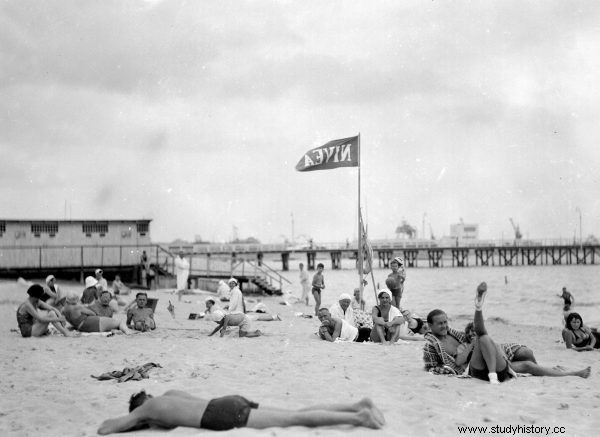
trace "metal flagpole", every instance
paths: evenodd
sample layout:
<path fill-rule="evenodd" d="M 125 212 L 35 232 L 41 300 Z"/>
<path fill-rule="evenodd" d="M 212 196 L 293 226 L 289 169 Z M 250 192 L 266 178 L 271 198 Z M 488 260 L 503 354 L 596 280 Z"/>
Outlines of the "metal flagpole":
<path fill-rule="evenodd" d="M 359 277 L 359 284 L 360 296 L 361 302 L 363 297 L 363 251 L 362 232 L 361 209 L 361 150 L 360 131 L 358 137 L 358 152 L 357 150 L 358 158 L 358 212 L 357 216 L 358 226 L 358 248 L 357 257 Z"/>

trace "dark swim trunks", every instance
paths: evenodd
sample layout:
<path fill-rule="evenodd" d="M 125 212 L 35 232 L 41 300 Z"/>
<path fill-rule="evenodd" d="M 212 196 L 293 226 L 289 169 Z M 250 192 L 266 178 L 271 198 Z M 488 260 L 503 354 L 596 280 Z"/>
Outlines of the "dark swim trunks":
<path fill-rule="evenodd" d="M 233 395 L 214 399 L 209 402 L 203 415 L 201 420 L 200 427 L 206 429 L 215 430 L 217 431 L 245 427 L 248 421 L 250 410 L 258 408 L 258 404 L 248 400 L 241 396 Z"/>
<path fill-rule="evenodd" d="M 29 313 L 21 314 L 18 309 L 16 314 L 17 318 L 17 321 L 22 337 L 31 337 L 34 320 L 32 316 Z"/>
<path fill-rule="evenodd" d="M 476 369 L 470 366 L 469 369 L 469 375 L 475 378 L 480 379 L 485 381 L 489 381 L 488 373 L 489 373 L 487 368 L 482 370 Z M 501 371 L 497 373 L 499 383 L 514 377 L 509 373 L 509 367 L 507 362 L 506 367 Z"/>

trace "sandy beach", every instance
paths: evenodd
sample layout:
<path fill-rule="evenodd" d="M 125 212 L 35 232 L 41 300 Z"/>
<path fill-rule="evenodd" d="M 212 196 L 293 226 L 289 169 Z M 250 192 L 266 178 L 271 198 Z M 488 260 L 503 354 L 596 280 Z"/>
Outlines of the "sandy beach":
<path fill-rule="evenodd" d="M 575 353 L 559 342 L 561 329 L 508 324 L 492 317 L 487 322 L 489 332 L 498 341 L 519 341 L 533 349 L 540 364 L 575 369 L 592 366 L 592 375 L 588 380 L 576 377 L 553 378 L 524 377 L 495 387 L 478 380 L 432 375 L 422 370 L 421 342 L 407 342 L 388 347 L 372 344 L 334 344 L 321 341 L 315 335 L 319 320 L 297 317 L 295 313 L 312 311 L 301 304 L 281 305 L 282 297 L 263 297 L 262 302 L 284 319 L 280 322 L 254 322 L 266 334 L 260 338 L 238 338 L 236 329 L 224 337 L 206 337 L 215 324 L 202 320 L 188 320 L 189 313 L 203 311 L 205 293 L 184 296 L 181 302 L 167 290 L 152 291 L 149 296 L 159 298 L 156 314 L 158 329 L 150 333 L 106 337 L 97 335 L 69 338 L 57 334 L 41 338 L 23 338 L 16 330 L 15 310 L 26 297 L 26 286 L 13 281 L 0 282 L 0 321 L 2 341 L 2 361 L 0 435 L 23 436 L 79 436 L 96 435 L 97 428 L 104 419 L 125 414 L 130 394 L 143 389 L 157 395 L 171 389 L 185 390 L 195 395 L 208 398 L 231 394 L 240 394 L 261 404 L 293 409 L 324 402 L 352 402 L 368 395 L 385 414 L 387 425 L 383 430 L 343 427 L 311 429 L 300 427 L 262 430 L 240 429 L 224 432 L 218 435 L 237 436 L 267 435 L 272 436 L 320 435 L 434 436 L 460 435 L 459 426 L 486 426 L 489 434 L 494 426 L 522 426 L 520 435 L 531 434 L 522 427 L 551 427 L 547 435 L 590 436 L 600 424 L 599 352 Z M 163 366 L 150 371 L 148 380 L 126 382 L 99 381 L 89 376 L 144 364 L 149 361 Z M 168 433 L 174 436 L 208 434 L 212 431 L 178 427 Z M 154 429 L 135 432 L 137 436 L 163 435 L 166 431 Z M 170 298 L 175 306 L 175 320 L 166 310 Z M 462 329 L 466 320 L 452 319 L 451 325 Z"/>

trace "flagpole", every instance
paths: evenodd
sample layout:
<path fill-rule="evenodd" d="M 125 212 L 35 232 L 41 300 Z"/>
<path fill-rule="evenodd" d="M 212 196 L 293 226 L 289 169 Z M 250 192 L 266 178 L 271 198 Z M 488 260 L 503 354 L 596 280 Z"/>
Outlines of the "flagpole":
<path fill-rule="evenodd" d="M 357 216 L 358 226 L 358 246 L 357 257 L 359 277 L 359 284 L 360 296 L 361 302 L 363 297 L 363 252 L 362 231 L 361 208 L 361 166 L 361 150 L 360 131 L 358 134 L 358 212 Z"/>

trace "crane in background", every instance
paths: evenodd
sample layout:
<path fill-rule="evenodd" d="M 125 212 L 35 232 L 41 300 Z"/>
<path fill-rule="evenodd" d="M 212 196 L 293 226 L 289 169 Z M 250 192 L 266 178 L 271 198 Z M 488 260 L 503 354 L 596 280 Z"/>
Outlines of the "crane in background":
<path fill-rule="evenodd" d="M 512 218 L 509 218 L 511 224 L 513 228 L 515 234 L 515 238 L 516 240 L 520 240 L 522 238 L 522 234 L 518 225 L 517 223 L 516 225 Z"/>

